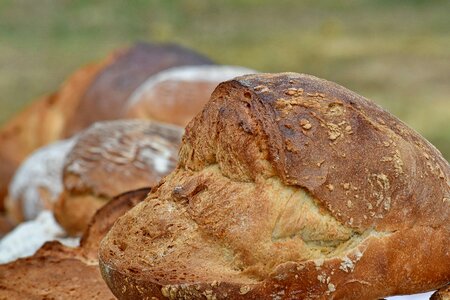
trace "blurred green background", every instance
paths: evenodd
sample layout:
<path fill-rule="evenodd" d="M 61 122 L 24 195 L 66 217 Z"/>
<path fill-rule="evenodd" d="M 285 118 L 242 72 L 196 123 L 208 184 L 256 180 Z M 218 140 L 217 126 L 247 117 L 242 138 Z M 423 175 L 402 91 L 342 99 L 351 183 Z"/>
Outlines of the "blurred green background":
<path fill-rule="evenodd" d="M 100 59 L 112 50 L 138 40 L 149 41 L 175 42 L 194 49 L 221 63 L 241 65 L 268 72 L 291 71 L 308 73 L 337 82 L 377 102 L 425 136 L 450 160 L 450 1 L 408 1 L 404 0 L 348 1 L 227 0 L 209 1 L 192 0 L 128 1 L 10 0 L 0 0 L 0 124 L 37 97 L 54 90 L 72 72 L 86 63 Z"/>

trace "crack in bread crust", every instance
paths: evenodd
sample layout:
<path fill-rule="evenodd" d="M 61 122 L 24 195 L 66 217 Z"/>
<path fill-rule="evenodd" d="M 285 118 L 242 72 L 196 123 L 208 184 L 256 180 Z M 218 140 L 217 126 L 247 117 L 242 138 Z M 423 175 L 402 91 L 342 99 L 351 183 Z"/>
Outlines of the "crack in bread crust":
<path fill-rule="evenodd" d="M 278 266 L 287 262 L 320 261 L 330 258 L 343 256 L 355 250 L 362 241 L 371 236 L 381 236 L 389 233 L 379 233 L 372 229 L 359 233 L 341 224 L 326 211 L 316 206 L 316 202 L 302 188 L 286 186 L 278 179 L 273 177 L 257 183 L 251 182 L 240 182 L 224 177 L 218 165 L 211 165 L 200 171 L 188 171 L 179 169 L 164 179 L 164 181 L 138 210 L 142 214 L 129 214 L 127 219 L 118 221 L 128 225 L 124 228 L 136 233 L 130 238 L 124 237 L 124 231 L 108 235 L 121 258 L 135 253 L 134 263 L 127 269 L 132 274 L 143 272 L 151 275 L 155 280 L 165 273 L 175 259 L 178 267 L 192 264 L 201 265 L 209 270 L 210 275 L 222 277 L 234 276 L 226 279 L 246 283 L 264 280 Z M 195 282 L 195 275 L 186 270 L 184 281 Z M 254 203 L 248 203 L 247 199 L 255 199 Z M 168 278 L 159 278 L 163 282 Z"/>

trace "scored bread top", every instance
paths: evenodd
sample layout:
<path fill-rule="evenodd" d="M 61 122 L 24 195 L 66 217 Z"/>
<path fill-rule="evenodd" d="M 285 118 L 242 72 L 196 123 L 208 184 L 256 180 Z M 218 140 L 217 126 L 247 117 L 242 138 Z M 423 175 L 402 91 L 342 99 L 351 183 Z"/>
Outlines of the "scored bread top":
<path fill-rule="evenodd" d="M 183 130 L 178 127 L 145 120 L 117 120 L 119 121 L 100 122 L 95 124 L 81 134 L 65 161 L 63 178 L 65 190 L 75 193 L 89 193 L 96 196 L 110 198 L 125 191 L 146 187 L 156 184 L 162 176 L 168 173 L 175 167 L 177 160 L 177 154 Z"/>
<path fill-rule="evenodd" d="M 219 85 L 202 112 L 187 126 L 180 152 L 180 160 L 176 170 L 163 179 L 144 202 L 138 205 L 119 220 L 102 242 L 99 253 L 102 274 L 116 297 L 123 299 L 148 296 L 172 298 L 208 296 L 223 299 L 301 298 L 310 299 L 374 299 L 391 295 L 422 292 L 441 286 L 450 280 L 449 226 L 447 221 L 450 207 L 449 165 L 435 148 L 397 119 L 366 99 L 338 85 L 312 76 L 292 73 L 245 75 Z"/>
<path fill-rule="evenodd" d="M 292 73 L 278 74 L 265 74 L 241 77 L 221 85 L 217 88 L 209 105 L 198 118 L 187 127 L 179 163 L 189 169 L 198 170 L 214 163 L 218 164 L 225 176 L 247 181 L 262 177 L 278 176 L 284 184 L 302 187 L 310 193 L 342 223 L 360 231 L 372 227 L 382 230 L 391 230 L 416 224 L 425 225 L 448 225 L 448 215 L 435 213 L 443 208 L 448 212 L 450 172 L 448 163 L 436 148 L 400 121 L 372 102 L 334 83 L 311 76 Z"/>
<path fill-rule="evenodd" d="M 55 218 L 70 235 L 78 235 L 82 233 L 95 211 L 116 195 L 127 191 L 151 186 L 157 183 L 162 177 L 170 172 L 176 165 L 178 150 L 183 130 L 178 127 L 145 120 L 116 120 L 118 121 L 98 122 L 79 135 L 77 141 L 65 160 L 63 172 L 63 191 L 54 206 Z"/>

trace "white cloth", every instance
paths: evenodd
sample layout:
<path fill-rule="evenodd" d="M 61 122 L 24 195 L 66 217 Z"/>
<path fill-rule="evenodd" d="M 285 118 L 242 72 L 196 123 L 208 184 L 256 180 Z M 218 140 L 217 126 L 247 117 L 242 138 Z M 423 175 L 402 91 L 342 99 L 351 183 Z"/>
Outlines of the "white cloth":
<path fill-rule="evenodd" d="M 0 263 L 5 263 L 13 261 L 19 258 L 33 255 L 45 242 L 55 240 L 59 241 L 68 246 L 75 247 L 79 245 L 79 238 L 67 237 L 65 232 L 55 220 L 51 211 L 42 211 L 35 220 L 22 223 L 19 225 L 2 239 L 0 241 Z"/>

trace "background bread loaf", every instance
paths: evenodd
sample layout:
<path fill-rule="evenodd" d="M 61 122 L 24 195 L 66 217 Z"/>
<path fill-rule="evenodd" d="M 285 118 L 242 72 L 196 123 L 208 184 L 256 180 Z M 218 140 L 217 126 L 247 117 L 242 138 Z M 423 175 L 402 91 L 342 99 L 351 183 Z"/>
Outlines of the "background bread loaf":
<path fill-rule="evenodd" d="M 184 66 L 171 68 L 151 76 L 134 91 L 127 101 L 127 105 L 125 118 L 139 118 L 148 119 L 184 126 L 200 112 L 208 100 L 215 87 L 221 82 L 245 74 L 256 73 L 256 71 L 246 68 L 235 66 L 207 65 L 200 65 L 198 66 Z"/>
<path fill-rule="evenodd" d="M 187 126 L 180 152 L 178 167 L 154 189 L 147 199 L 118 220 L 102 242 L 99 253 L 102 274 L 115 295 L 121 299 L 145 297 L 170 298 L 212 297 L 218 299 L 308 298 L 313 299 L 376 299 L 392 295 L 417 293 L 438 288 L 450 281 L 450 233 L 448 219 L 450 211 L 450 167 L 433 146 L 399 120 L 368 100 L 338 85 L 312 76 L 292 73 L 243 76 L 219 85 L 202 112 Z"/>
<path fill-rule="evenodd" d="M 54 208 L 55 217 L 67 232 L 73 235 L 81 234 L 95 211 L 116 195 L 127 191 L 151 186 L 157 183 L 161 177 L 170 172 L 176 165 L 178 149 L 183 131 L 181 128 L 144 120 L 117 120 L 119 121 L 100 122 L 95 124 L 79 135 L 75 144 L 65 160 L 63 171 L 63 190 Z"/>
<path fill-rule="evenodd" d="M 98 268 L 97 251 L 99 242 L 115 221 L 129 209 L 145 198 L 150 189 L 143 189 L 122 194 L 116 197 L 98 211 L 92 219 L 89 227 L 83 235 L 80 247 L 76 248 L 69 248 L 55 241 L 46 243 L 37 253 L 30 257 L 21 259 L 4 265 L 0 265 L 0 299 L 105 299 L 115 299 L 102 279 Z"/>
<path fill-rule="evenodd" d="M 123 118 L 127 100 L 137 87 L 138 87 L 150 76 L 169 68 L 186 65 L 205 65 L 212 64 L 212 61 L 207 58 L 188 49 L 176 45 L 166 44 L 160 45 L 156 44 L 138 43 L 120 56 L 115 63 L 108 66 L 102 70 L 89 87 L 77 106 L 76 110 L 83 113 L 76 114 L 69 120 L 65 131 L 66 136 L 70 136 L 97 121 L 110 120 Z"/>

